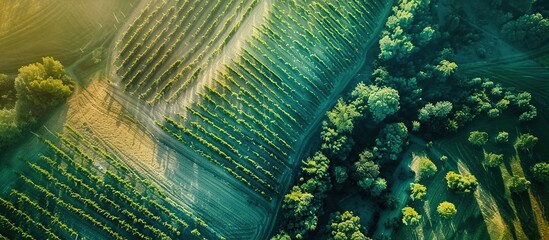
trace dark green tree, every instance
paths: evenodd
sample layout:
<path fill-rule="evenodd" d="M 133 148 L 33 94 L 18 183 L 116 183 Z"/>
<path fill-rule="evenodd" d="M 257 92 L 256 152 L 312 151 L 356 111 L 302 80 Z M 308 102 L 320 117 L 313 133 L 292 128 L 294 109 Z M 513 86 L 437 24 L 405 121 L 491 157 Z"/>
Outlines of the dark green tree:
<path fill-rule="evenodd" d="M 503 154 L 489 153 L 485 153 L 484 156 L 486 165 L 489 167 L 498 167 L 503 161 L 504 156 Z"/>
<path fill-rule="evenodd" d="M 549 182 L 549 163 L 541 162 L 542 163 L 537 163 L 533 166 L 532 171 L 534 178 L 539 181 L 542 182 L 546 183 Z"/>
<path fill-rule="evenodd" d="M 397 160 L 399 155 L 402 151 L 407 142 L 408 135 L 408 131 L 406 127 L 403 123 L 391 123 L 393 124 L 388 124 L 381 130 L 376 139 L 376 144 L 374 148 L 374 153 L 376 157 L 379 161 L 392 160 Z"/>
<path fill-rule="evenodd" d="M 515 192 L 516 193 L 525 191 L 530 187 L 531 183 L 526 178 L 517 176 L 513 176 L 510 180 L 509 184 L 509 188 L 511 192 Z"/>
<path fill-rule="evenodd" d="M 536 136 L 526 133 L 527 134 L 522 134 L 519 136 L 517 138 L 515 142 L 515 148 L 518 150 L 527 151 L 531 151 L 538 141 L 538 139 Z"/>
<path fill-rule="evenodd" d="M 472 131 L 469 136 L 468 141 L 472 144 L 476 146 L 481 146 L 485 145 L 488 141 L 488 133 L 479 131 Z"/>
<path fill-rule="evenodd" d="M 504 36 L 512 42 L 513 42 L 528 49 L 533 49 L 539 46 L 544 43 L 546 43 L 549 38 L 548 31 L 549 33 L 549 19 L 545 19 L 542 14 L 538 13 L 528 14 L 522 16 L 515 20 L 509 21 L 508 23 L 504 24 L 501 31 Z"/>

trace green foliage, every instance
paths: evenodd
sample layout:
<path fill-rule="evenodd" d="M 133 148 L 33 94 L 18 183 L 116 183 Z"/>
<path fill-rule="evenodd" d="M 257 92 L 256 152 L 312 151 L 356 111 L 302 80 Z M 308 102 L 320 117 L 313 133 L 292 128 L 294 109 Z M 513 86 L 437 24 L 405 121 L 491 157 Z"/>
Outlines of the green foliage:
<path fill-rule="evenodd" d="M 317 222 L 317 218 L 314 214 L 316 210 L 313 201 L 314 196 L 310 193 L 304 191 L 298 186 L 293 186 L 292 190 L 288 194 L 284 196 L 282 204 L 282 208 L 285 209 L 286 216 L 289 220 L 295 226 L 290 226 L 290 229 L 294 229 L 297 231 L 308 230 L 312 230 L 316 229 Z"/>
<path fill-rule="evenodd" d="M 379 165 L 370 160 L 362 159 L 353 164 L 353 168 L 354 172 L 353 177 L 358 180 L 365 178 L 374 178 L 378 176 L 380 172 L 380 168 Z"/>
<path fill-rule="evenodd" d="M 549 19 L 545 19 L 542 14 L 538 13 L 533 14 L 527 14 L 522 16 L 517 19 L 504 24 L 501 31 L 504 36 L 511 41 L 520 45 L 528 49 L 533 49 L 547 42 L 549 38 L 548 31 L 549 33 Z"/>
<path fill-rule="evenodd" d="M 282 231 L 277 234 L 278 235 L 273 236 L 270 240 L 291 240 L 291 237 L 284 231 Z"/>
<path fill-rule="evenodd" d="M 47 110 L 59 104 L 63 101 L 71 94 L 74 87 L 74 81 L 66 74 L 64 69 L 60 62 L 50 57 L 44 57 L 41 63 L 36 63 L 21 67 L 19 73 L 15 79 L 15 87 L 17 91 L 17 102 L 16 109 L 19 119 L 25 119 L 38 116 L 42 114 Z"/>
<path fill-rule="evenodd" d="M 301 169 L 303 178 L 307 179 L 303 185 L 302 184 L 302 189 L 307 192 L 315 194 L 315 195 L 325 193 L 330 187 L 330 178 L 328 170 L 330 162 L 328 158 L 319 151 L 315 153 L 315 155 L 304 160 Z"/>
<path fill-rule="evenodd" d="M 340 166 L 336 166 L 334 169 L 334 175 L 336 182 L 336 183 L 340 184 L 346 181 L 348 177 L 348 175 L 345 167 Z"/>
<path fill-rule="evenodd" d="M 352 150 L 353 141 L 350 137 L 344 134 L 338 133 L 334 128 L 329 128 L 325 120 L 323 123 L 323 129 L 321 133 L 321 141 L 322 139 L 321 149 L 325 152 L 330 156 L 342 160 L 346 159 L 347 155 Z"/>
<path fill-rule="evenodd" d="M 413 44 L 409 35 L 405 34 L 401 27 L 397 26 L 392 33 L 388 33 L 383 36 L 379 41 L 380 49 L 381 51 L 378 57 L 384 60 L 388 60 L 394 58 L 401 59 L 407 57 L 415 50 L 415 46 Z"/>
<path fill-rule="evenodd" d="M 488 140 L 488 133 L 479 131 L 471 131 L 469 135 L 468 140 L 470 143 L 476 146 L 482 146 L 486 144 Z"/>
<path fill-rule="evenodd" d="M 458 67 L 456 63 L 455 62 L 451 62 L 447 60 L 442 60 L 435 68 L 436 70 L 442 74 L 442 76 L 447 77 L 451 76 L 457 69 Z"/>
<path fill-rule="evenodd" d="M 342 214 L 339 212 L 334 213 L 332 217 L 328 226 L 331 232 L 332 239 L 337 240 L 362 240 L 366 239 L 365 234 L 361 232 L 360 218 L 349 211 L 347 211 Z"/>
<path fill-rule="evenodd" d="M 485 162 L 488 167 L 498 167 L 503 161 L 504 156 L 503 154 L 489 153 L 485 153 L 484 156 Z"/>
<path fill-rule="evenodd" d="M 386 117 L 395 113 L 400 109 L 399 100 L 399 95 L 397 90 L 388 87 L 384 87 L 379 89 L 379 90 L 372 93 L 369 97 L 368 102 L 368 106 L 373 118 L 374 122 L 379 122 L 383 121 Z"/>
<path fill-rule="evenodd" d="M 339 99 L 333 109 L 327 112 L 327 116 L 330 123 L 336 130 L 339 133 L 347 132 L 348 133 L 352 131 L 354 127 L 354 120 L 362 115 L 357 111 L 355 106 L 352 104 L 347 104 L 341 99 Z"/>
<path fill-rule="evenodd" d="M 449 219 L 453 217 L 457 212 L 457 210 L 454 204 L 450 202 L 444 201 L 437 206 L 437 211 L 440 216 L 446 219 Z"/>
<path fill-rule="evenodd" d="M 398 156 L 401 152 L 405 144 L 407 143 L 408 131 L 406 127 L 403 123 L 393 123 L 391 124 L 387 124 L 380 132 L 375 140 L 376 144 L 374 150 L 375 155 L 380 161 L 389 160 L 397 160 Z"/>
<path fill-rule="evenodd" d="M 380 196 L 383 191 L 387 188 L 387 183 L 385 179 L 383 178 L 376 178 L 370 190 L 370 192 L 372 195 L 372 196 L 376 197 Z"/>
<path fill-rule="evenodd" d="M 515 192 L 516 193 L 525 191 L 530 187 L 531 183 L 526 178 L 517 176 L 513 176 L 510 181 L 509 184 L 509 188 L 511 192 Z"/>
<path fill-rule="evenodd" d="M 453 172 L 454 171 L 449 171 L 446 176 L 445 179 L 446 179 L 448 188 L 463 193 L 471 193 L 475 191 L 478 185 L 477 179 L 472 175 L 463 175 Z"/>
<path fill-rule="evenodd" d="M 514 145 L 517 150 L 527 151 L 531 151 L 538 141 L 538 138 L 533 135 L 526 133 L 527 134 L 522 134 L 516 138 L 515 145 Z"/>
<path fill-rule="evenodd" d="M 432 176 L 437 172 L 437 168 L 435 164 L 426 156 L 421 156 L 419 162 L 420 160 L 419 167 L 419 177 L 420 179 L 424 179 L 428 178 Z"/>
<path fill-rule="evenodd" d="M 533 166 L 532 171 L 534 178 L 539 181 L 542 182 L 546 183 L 549 182 L 549 163 L 541 162 L 542 163 L 537 163 Z"/>
<path fill-rule="evenodd" d="M 10 109 L 8 110 L 4 109 L 0 109 L 0 146 L 6 145 L 13 142 L 15 140 L 20 136 L 21 132 L 20 128 L 18 127 L 15 109 Z"/>
<path fill-rule="evenodd" d="M 8 76 L 4 74 L 0 74 L 0 109 L 7 108 L 11 108 L 14 106 L 16 99 L 16 93 L 14 85 L 14 80 L 13 78 L 9 78 Z"/>
<path fill-rule="evenodd" d="M 412 132 L 419 132 L 421 124 L 419 121 L 412 121 Z"/>
<path fill-rule="evenodd" d="M 444 155 L 443 154 L 440 158 L 440 161 L 445 162 L 448 160 L 448 156 Z"/>
<path fill-rule="evenodd" d="M 419 110 L 418 119 L 422 122 L 428 122 L 433 120 L 437 120 L 446 119 L 451 112 L 453 108 L 453 106 L 451 102 L 445 101 L 441 101 L 433 105 L 432 103 L 427 103 L 424 107 Z"/>
<path fill-rule="evenodd" d="M 403 223 L 408 226 L 408 225 L 412 226 L 417 225 L 419 224 L 422 218 L 422 217 L 414 208 L 410 207 L 404 207 L 402 210 L 403 217 L 402 220 Z"/>
<path fill-rule="evenodd" d="M 410 186 L 410 190 L 411 192 L 410 197 L 413 201 L 418 200 L 424 200 L 422 199 L 427 193 L 427 189 L 424 185 L 417 183 L 411 183 Z"/>
<path fill-rule="evenodd" d="M 504 131 L 501 131 L 500 133 L 499 131 L 495 139 L 496 143 L 507 143 L 509 140 L 509 133 Z"/>

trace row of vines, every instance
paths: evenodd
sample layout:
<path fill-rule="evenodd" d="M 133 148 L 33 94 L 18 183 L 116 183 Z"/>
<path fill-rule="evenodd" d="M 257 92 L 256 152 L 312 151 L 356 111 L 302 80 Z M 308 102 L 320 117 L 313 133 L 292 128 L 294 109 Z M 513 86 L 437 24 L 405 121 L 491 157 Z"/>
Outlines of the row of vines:
<path fill-rule="evenodd" d="M 223 238 L 211 229 L 202 219 L 189 211 L 169 197 L 159 188 L 150 181 L 141 177 L 124 163 L 127 159 L 121 159 L 107 149 L 93 142 L 91 138 L 67 125 L 66 132 L 49 138 L 38 136 L 45 148 L 42 154 L 35 159 L 24 159 L 26 166 L 18 173 L 19 177 L 8 193 L 0 197 L 0 223 L 2 236 L 9 239 L 77 239 L 81 238 L 118 239 L 216 239 Z"/>

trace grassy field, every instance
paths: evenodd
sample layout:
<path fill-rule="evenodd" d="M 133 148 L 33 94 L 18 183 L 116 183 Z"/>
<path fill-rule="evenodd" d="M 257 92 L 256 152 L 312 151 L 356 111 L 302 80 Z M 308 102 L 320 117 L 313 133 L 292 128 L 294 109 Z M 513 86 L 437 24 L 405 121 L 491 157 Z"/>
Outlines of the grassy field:
<path fill-rule="evenodd" d="M 19 1 L 1 1 L 0 6 L 0 51 L 2 55 L 0 61 L 0 72 L 10 74 L 16 73 L 20 66 L 39 60 L 42 56 L 52 56 L 61 60 L 64 64 L 69 65 L 84 54 L 93 50 L 109 38 L 125 20 L 126 16 L 138 1 L 128 0 L 102 0 L 92 1 L 78 0 L 74 1 L 64 0 L 60 1 L 54 0 L 23 0 Z"/>

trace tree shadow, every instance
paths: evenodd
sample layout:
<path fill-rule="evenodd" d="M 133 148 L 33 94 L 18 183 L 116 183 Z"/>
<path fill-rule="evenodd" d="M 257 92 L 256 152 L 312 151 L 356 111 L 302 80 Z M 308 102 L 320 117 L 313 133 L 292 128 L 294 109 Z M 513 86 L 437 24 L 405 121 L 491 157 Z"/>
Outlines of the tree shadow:
<path fill-rule="evenodd" d="M 527 235 L 528 239 L 541 239 L 541 236 L 539 234 L 539 230 L 537 224 L 535 220 L 533 211 L 529 196 L 527 191 L 519 193 L 513 193 L 511 197 L 513 201 L 516 208 L 518 218 L 520 222 L 525 234 Z"/>

